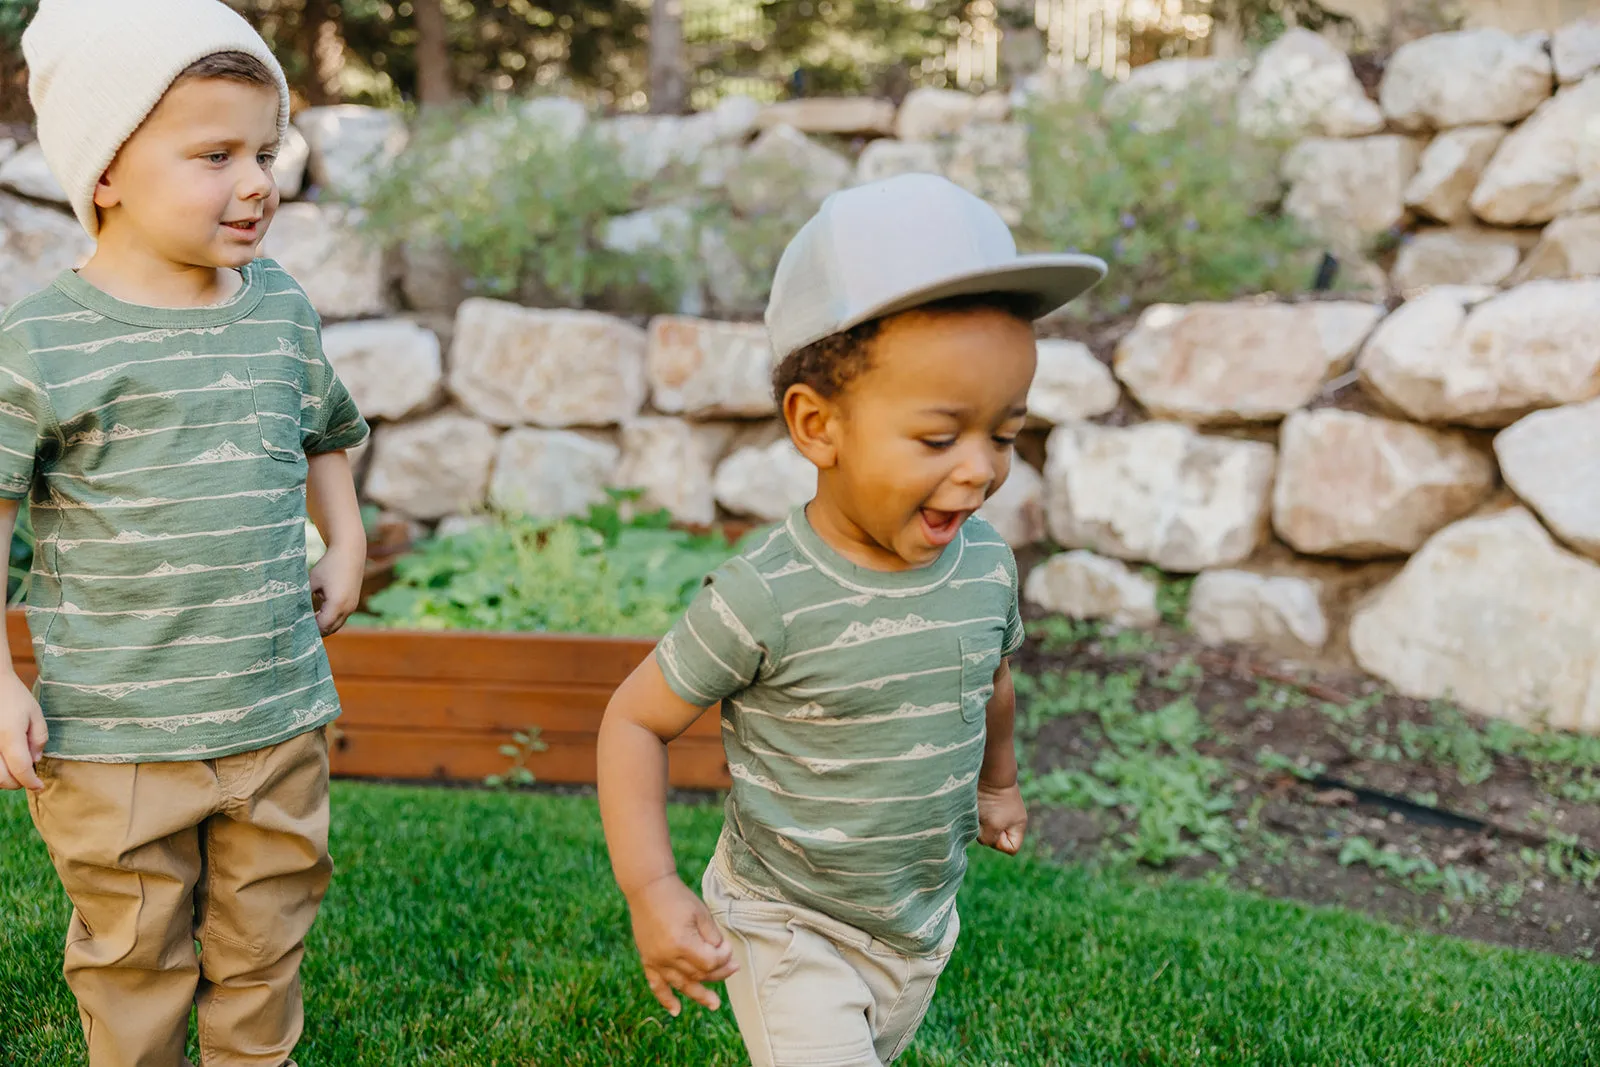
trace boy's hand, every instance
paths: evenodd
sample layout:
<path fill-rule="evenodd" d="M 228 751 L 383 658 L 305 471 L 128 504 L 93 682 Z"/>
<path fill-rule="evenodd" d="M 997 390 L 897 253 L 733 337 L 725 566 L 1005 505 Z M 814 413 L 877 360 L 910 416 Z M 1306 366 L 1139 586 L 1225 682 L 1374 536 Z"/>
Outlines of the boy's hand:
<path fill-rule="evenodd" d="M 990 786 L 980 781 L 978 789 L 979 842 L 1009 855 L 1016 855 L 1022 844 L 1028 819 L 1019 786 L 1015 782 L 1005 787 Z"/>
<path fill-rule="evenodd" d="M 674 989 L 713 1011 L 720 1009 L 720 999 L 702 983 L 724 980 L 737 970 L 732 951 L 703 902 L 675 874 L 660 878 L 642 889 L 629 899 L 633 930 L 649 988 L 661 1004 L 675 1018 L 682 1010 Z"/>
<path fill-rule="evenodd" d="M 311 571 L 310 582 L 320 632 L 325 637 L 337 632 L 359 605 L 365 568 L 365 555 L 330 546 L 325 555 Z"/>
<path fill-rule="evenodd" d="M 49 734 L 41 709 L 30 691 L 13 672 L 6 671 L 0 681 L 0 790 L 28 789 L 38 791 L 44 788 L 37 774 L 34 766 L 42 755 Z"/>

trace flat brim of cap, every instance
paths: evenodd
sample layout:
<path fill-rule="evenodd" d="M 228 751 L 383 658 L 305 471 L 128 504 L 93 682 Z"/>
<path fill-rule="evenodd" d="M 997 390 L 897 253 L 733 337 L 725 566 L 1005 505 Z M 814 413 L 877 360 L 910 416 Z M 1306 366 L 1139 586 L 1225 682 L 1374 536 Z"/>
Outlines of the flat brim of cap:
<path fill-rule="evenodd" d="M 876 307 L 864 309 L 838 328 L 839 333 L 868 321 L 956 297 L 998 294 L 1023 298 L 1031 308 L 1031 317 L 1036 320 L 1055 312 L 1091 289 L 1103 279 L 1107 271 L 1106 263 L 1097 257 L 1078 254 L 1022 255 L 1010 264 L 953 276 L 919 288 Z"/>

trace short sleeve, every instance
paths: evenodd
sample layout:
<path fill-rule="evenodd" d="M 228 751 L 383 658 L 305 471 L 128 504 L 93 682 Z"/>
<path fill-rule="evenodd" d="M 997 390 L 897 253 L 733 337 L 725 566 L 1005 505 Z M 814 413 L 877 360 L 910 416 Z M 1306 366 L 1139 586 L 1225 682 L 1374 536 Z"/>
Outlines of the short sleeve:
<path fill-rule="evenodd" d="M 781 656 L 782 626 L 772 594 L 748 560 L 740 556 L 712 573 L 680 620 L 656 646 L 655 659 L 670 688 L 684 700 L 698 707 L 708 707 L 751 686 L 766 666 Z"/>
<path fill-rule="evenodd" d="M 1006 568 L 1011 580 L 1011 589 L 1007 611 L 1007 619 L 1002 648 L 1004 656 L 1009 657 L 1015 654 L 1025 642 L 1026 633 L 1020 610 L 1019 581 L 1017 566 L 1014 558 L 1008 551 Z"/>
<path fill-rule="evenodd" d="M 52 432 L 53 418 L 48 399 L 33 362 L 24 349 L 13 341 L 7 339 L 0 343 L 0 498 L 14 500 L 26 497 L 30 492 L 42 437 Z"/>
<path fill-rule="evenodd" d="M 302 423 L 302 437 L 303 449 L 307 455 L 340 451 L 356 447 L 366 441 L 370 431 L 348 390 L 321 351 L 319 344 L 316 348 L 317 359 L 311 370 L 307 402 Z"/>

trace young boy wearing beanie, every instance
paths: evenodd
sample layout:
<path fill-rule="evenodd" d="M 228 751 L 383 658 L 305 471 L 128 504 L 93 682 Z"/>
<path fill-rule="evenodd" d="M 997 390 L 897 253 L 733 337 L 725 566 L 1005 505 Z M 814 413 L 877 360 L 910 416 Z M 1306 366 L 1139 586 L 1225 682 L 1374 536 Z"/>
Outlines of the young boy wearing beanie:
<path fill-rule="evenodd" d="M 1104 264 L 1086 255 L 1021 256 L 995 209 L 941 177 L 907 175 L 833 194 L 789 244 L 777 268 L 766 318 L 776 356 L 775 391 L 795 447 L 819 469 L 816 496 L 754 547 L 716 572 L 676 626 L 614 696 L 600 731 L 600 802 L 610 854 L 652 992 L 675 1015 L 680 992 L 714 1009 L 719 1003 L 705 983 L 724 980 L 746 1048 L 755 1067 L 880 1065 L 897 1059 L 913 1039 L 958 936 L 957 898 L 973 840 L 1015 854 L 1027 825 L 1013 744 L 1014 700 L 1007 659 L 1023 642 L 1013 553 L 976 512 L 1008 476 L 1037 356 L 1031 320 L 1063 305 L 1101 280 Z M 679 879 L 665 819 L 666 743 L 719 703 L 732 785 L 721 839 L 696 897 Z"/>
<path fill-rule="evenodd" d="M 85 266 L 9 308 L 0 322 L 0 543 L 10 538 L 20 499 L 27 497 L 37 540 L 27 606 L 40 677 L 31 693 L 6 661 L 0 673 L 0 788 L 28 788 L 31 814 L 74 909 L 65 944 L 65 977 L 78 1002 L 92 1067 L 177 1067 L 183 1063 L 190 1010 L 198 1008 L 198 1046 L 205 1067 L 287 1065 L 304 1021 L 298 974 L 304 940 L 329 882 L 327 725 L 339 710 L 322 641 L 357 606 L 366 546 L 346 450 L 364 441 L 368 428 L 320 349 L 320 321 L 304 293 L 280 267 L 255 255 L 279 202 L 271 164 L 288 122 L 289 93 L 281 70 L 260 36 L 220 0 L 45 0 L 22 39 L 42 150 L 97 248 Z M 309 575 L 305 552 L 307 507 L 329 549 Z"/>

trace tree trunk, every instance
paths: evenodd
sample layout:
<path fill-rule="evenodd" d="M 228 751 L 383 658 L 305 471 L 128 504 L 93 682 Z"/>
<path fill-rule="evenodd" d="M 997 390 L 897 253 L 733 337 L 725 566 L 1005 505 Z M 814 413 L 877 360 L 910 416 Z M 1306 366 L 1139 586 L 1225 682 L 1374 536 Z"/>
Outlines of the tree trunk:
<path fill-rule="evenodd" d="M 440 0 L 413 0 L 414 15 L 418 36 L 416 59 L 418 104 L 423 107 L 446 104 L 452 99 L 453 93 L 446 20 Z"/>
<path fill-rule="evenodd" d="M 304 0 L 297 36 L 297 48 L 304 61 L 304 83 L 301 87 L 309 106 L 324 106 L 340 102 L 339 78 L 343 65 L 343 41 L 337 19 L 332 13 L 332 0 Z"/>
<path fill-rule="evenodd" d="M 649 110 L 656 114 L 682 114 L 686 106 L 686 66 L 682 20 L 682 0 L 652 0 L 649 33 Z"/>

